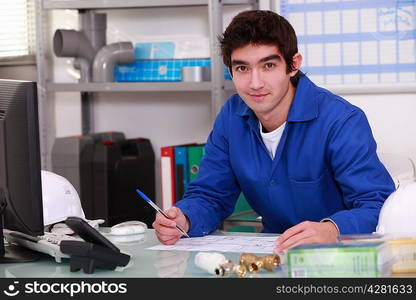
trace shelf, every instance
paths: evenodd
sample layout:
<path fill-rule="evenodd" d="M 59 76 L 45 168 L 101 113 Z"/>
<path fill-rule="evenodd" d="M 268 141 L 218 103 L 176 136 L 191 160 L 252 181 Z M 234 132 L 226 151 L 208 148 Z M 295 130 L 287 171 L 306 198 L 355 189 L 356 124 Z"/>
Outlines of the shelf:
<path fill-rule="evenodd" d="M 137 8 L 170 7 L 199 6 L 208 5 L 208 0 L 43 0 L 43 9 L 96 9 Z M 250 0 L 223 0 L 222 5 L 247 5 L 252 4 L 256 1 Z"/>
<path fill-rule="evenodd" d="M 52 92 L 136 92 L 166 92 L 207 91 L 211 91 L 212 82 L 118 82 L 96 83 L 63 83 L 47 82 L 46 86 L 46 90 Z M 225 90 L 232 90 L 235 88 L 230 80 L 225 80 Z"/>
<path fill-rule="evenodd" d="M 162 92 L 185 91 L 211 91 L 211 82 L 117 82 L 95 83 L 59 83 L 47 82 L 47 90 L 55 92 L 132 92 L 136 91 L 149 92 L 155 92 L 159 91 Z"/>

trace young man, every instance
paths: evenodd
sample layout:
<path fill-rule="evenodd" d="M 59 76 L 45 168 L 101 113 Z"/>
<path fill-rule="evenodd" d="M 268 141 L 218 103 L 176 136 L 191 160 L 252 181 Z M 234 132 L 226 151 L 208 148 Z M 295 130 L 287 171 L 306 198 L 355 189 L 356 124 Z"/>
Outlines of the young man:
<path fill-rule="evenodd" d="M 202 236 L 216 230 L 224 219 L 232 213 L 238 196 L 242 190 L 250 206 L 262 217 L 264 232 L 283 233 L 276 241 L 275 251 L 279 253 L 300 244 L 322 242 L 335 242 L 339 234 L 371 233 L 375 230 L 380 210 L 385 200 L 394 189 L 394 183 L 376 155 L 376 144 L 364 112 L 330 92 L 315 85 L 300 71 L 302 56 L 298 52 L 296 35 L 291 25 L 282 17 L 270 11 L 253 10 L 243 12 L 234 17 L 220 41 L 224 63 L 228 66 L 237 92 L 226 102 L 218 116 L 206 144 L 205 155 L 201 163 L 198 178 L 191 182 L 183 199 L 167 212 L 169 220 L 158 213 L 153 224 L 158 238 L 163 244 L 174 244 L 181 236 L 174 224 L 182 226 L 190 236 Z"/>

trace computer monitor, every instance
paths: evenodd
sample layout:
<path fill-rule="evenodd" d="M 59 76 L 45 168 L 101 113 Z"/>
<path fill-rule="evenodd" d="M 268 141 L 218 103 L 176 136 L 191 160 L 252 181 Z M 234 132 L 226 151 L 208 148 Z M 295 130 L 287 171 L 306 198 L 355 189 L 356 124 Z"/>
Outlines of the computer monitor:
<path fill-rule="evenodd" d="M 0 262 L 20 262 L 35 260 L 39 254 L 31 250 L 14 246 L 4 246 L 3 229 L 7 229 L 35 236 L 44 234 L 41 175 L 37 94 L 37 86 L 36 82 L 0 79 Z"/>

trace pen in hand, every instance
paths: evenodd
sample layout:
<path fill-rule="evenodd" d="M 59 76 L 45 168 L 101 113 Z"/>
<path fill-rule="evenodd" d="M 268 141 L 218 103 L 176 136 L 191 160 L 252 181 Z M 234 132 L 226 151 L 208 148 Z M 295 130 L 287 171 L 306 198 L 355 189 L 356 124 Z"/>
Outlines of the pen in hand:
<path fill-rule="evenodd" d="M 170 219 L 165 212 L 161 209 L 152 201 L 142 192 L 138 189 L 136 189 L 136 192 L 148 203 L 158 212 L 162 214 L 162 215 L 168 219 Z M 176 226 L 177 230 L 187 237 L 190 238 L 186 231 L 177 225 Z"/>

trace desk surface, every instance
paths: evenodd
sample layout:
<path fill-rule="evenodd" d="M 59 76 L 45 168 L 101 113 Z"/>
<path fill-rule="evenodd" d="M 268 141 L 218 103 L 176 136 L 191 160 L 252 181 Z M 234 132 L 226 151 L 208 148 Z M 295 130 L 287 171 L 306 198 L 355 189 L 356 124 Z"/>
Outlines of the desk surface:
<path fill-rule="evenodd" d="M 125 237 L 116 237 L 108 235 L 108 228 L 100 228 L 104 235 L 125 253 L 131 255 L 131 259 L 129 263 L 126 267 L 114 270 L 96 269 L 94 274 L 86 274 L 81 270 L 77 272 L 70 272 L 70 268 L 69 259 L 65 259 L 60 263 L 55 262 L 53 257 L 46 255 L 36 262 L 15 264 L 0 264 L 0 277 L 7 278 L 86 278 L 103 277 L 113 278 L 118 277 L 123 278 L 193 278 L 216 277 L 201 269 L 195 265 L 194 261 L 197 251 L 168 251 L 150 250 L 146 248 L 161 244 L 156 237 L 153 229 L 149 229 L 143 234 L 133 236 L 137 241 L 122 241 L 119 239 Z M 279 277 L 281 278 L 288 277 L 287 266 L 283 264 L 271 272 L 267 271 L 263 269 L 257 273 L 247 273 L 246 277 L 254 277 L 258 278 L 269 277 Z M 213 234 L 218 235 L 233 235 L 272 236 L 264 233 L 232 232 L 222 232 L 218 231 Z M 225 252 L 224 256 L 238 264 L 240 253 Z M 397 277 L 414 277 L 416 274 L 398 274 L 390 276 Z M 386 275 L 382 277 L 390 277 Z"/>
<path fill-rule="evenodd" d="M 86 274 L 81 270 L 77 272 L 70 272 L 69 267 L 69 259 L 63 259 L 62 263 L 58 263 L 50 256 L 46 256 L 35 262 L 18 264 L 0 264 L 0 277 L 19 278 L 23 277 L 30 278 L 42 278 L 46 277 L 50 278 L 85 277 L 130 277 L 134 278 L 139 277 L 155 278 L 172 277 L 199 277 L 216 277 L 194 265 L 194 259 L 197 252 L 181 251 L 165 251 L 149 250 L 145 248 L 160 244 L 156 237 L 153 229 L 148 229 L 144 234 L 134 236 L 141 239 L 135 242 L 121 242 L 117 241 L 118 237 L 110 236 L 106 234 L 106 229 L 102 229 L 106 237 L 124 252 L 132 256 L 129 264 L 123 269 L 110 270 L 96 269 L 95 273 L 91 274 Z M 249 277 L 287 277 L 287 273 L 284 266 L 277 268 L 275 272 L 270 272 L 263 270 L 255 274 L 249 274 Z M 268 234 L 233 232 L 217 232 L 214 234 L 237 235 L 266 235 Z M 234 253 L 228 252 L 223 254 L 237 264 L 238 262 L 240 253 Z"/>

